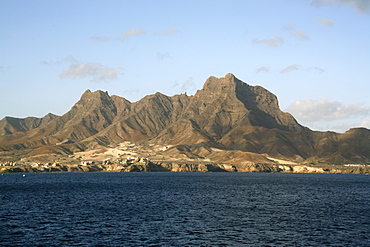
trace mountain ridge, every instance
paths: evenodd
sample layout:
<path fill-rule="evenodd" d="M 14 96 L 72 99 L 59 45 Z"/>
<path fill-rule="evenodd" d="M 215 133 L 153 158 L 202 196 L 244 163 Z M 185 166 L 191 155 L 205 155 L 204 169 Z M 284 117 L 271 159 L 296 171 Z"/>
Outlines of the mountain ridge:
<path fill-rule="evenodd" d="M 136 102 L 131 102 L 117 95 L 110 96 L 107 92 L 86 90 L 70 110 L 61 116 L 49 114 L 42 118 L 29 118 L 21 119 L 6 117 L 0 121 L 0 151 L 9 152 L 20 150 L 29 150 L 37 154 L 49 153 L 66 154 L 98 147 L 116 145 L 125 141 L 158 144 L 172 146 L 168 153 L 202 159 L 225 160 L 219 155 L 215 155 L 214 149 L 222 150 L 230 156 L 230 162 L 242 162 L 240 152 L 246 153 L 244 162 L 265 160 L 266 156 L 297 162 L 315 162 L 344 163 L 353 162 L 366 163 L 370 161 L 370 130 L 354 128 L 343 133 L 313 131 L 299 124 L 291 114 L 280 110 L 277 97 L 261 86 L 252 86 L 245 83 L 230 73 L 221 78 L 211 76 L 206 81 L 203 87 L 192 96 L 184 94 L 169 96 L 159 93 L 148 95 Z"/>

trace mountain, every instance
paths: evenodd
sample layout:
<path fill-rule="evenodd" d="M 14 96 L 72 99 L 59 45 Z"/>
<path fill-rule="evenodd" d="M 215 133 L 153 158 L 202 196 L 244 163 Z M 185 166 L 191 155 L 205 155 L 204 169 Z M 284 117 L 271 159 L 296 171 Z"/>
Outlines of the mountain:
<path fill-rule="evenodd" d="M 11 134 L 13 134 L 19 132 L 25 132 L 39 127 L 49 122 L 58 116 L 50 113 L 43 117 L 44 118 L 29 117 L 22 119 L 23 118 L 5 117 L 4 119 L 0 120 L 0 135 Z"/>
<path fill-rule="evenodd" d="M 0 150 L 7 152 L 26 150 L 33 154 L 53 153 L 58 154 L 70 154 L 74 152 L 119 144 L 124 141 L 140 143 L 168 145 L 167 155 L 177 155 L 200 160 L 207 159 L 217 162 L 271 162 L 273 158 L 299 162 L 358 163 L 366 163 L 370 161 L 370 130 L 362 128 L 352 129 L 343 134 L 331 132 L 316 132 L 299 124 L 291 114 L 281 111 L 276 96 L 262 87 L 248 85 L 231 74 L 227 74 L 224 78 L 209 77 L 202 89 L 197 91 L 193 97 L 183 94 L 170 97 L 159 93 L 149 95 L 134 103 L 118 96 L 111 96 L 106 92 L 100 91 L 92 92 L 87 89 L 80 99 L 66 114 L 59 116 L 49 114 L 42 118 L 31 118 L 19 119 L 7 117 L 0 121 Z"/>
<path fill-rule="evenodd" d="M 257 127 L 261 127 L 265 129 L 276 129 L 291 132 L 295 132 L 304 129 L 290 114 L 280 111 L 276 96 L 261 87 L 248 85 L 239 80 L 233 74 L 228 74 L 223 78 L 210 77 L 204 85 L 203 89 L 198 91 L 189 103 L 181 117 L 182 125 L 186 123 L 188 127 L 194 131 L 202 134 L 204 141 L 215 141 L 223 143 L 223 138 L 235 134 L 239 136 L 240 130 L 245 134 Z M 176 144 L 184 141 L 170 138 L 172 132 L 174 136 L 184 137 L 184 134 L 179 134 L 180 130 L 176 126 L 180 124 L 176 122 L 175 126 L 171 126 L 157 138 L 164 142 L 168 142 Z M 186 142 L 200 142 L 191 138 Z"/>

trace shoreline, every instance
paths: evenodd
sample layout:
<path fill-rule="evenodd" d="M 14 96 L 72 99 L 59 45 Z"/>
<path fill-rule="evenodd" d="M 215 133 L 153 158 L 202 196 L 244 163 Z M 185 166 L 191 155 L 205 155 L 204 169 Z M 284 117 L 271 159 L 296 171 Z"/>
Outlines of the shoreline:
<path fill-rule="evenodd" d="M 62 172 L 256 172 L 279 173 L 311 173 L 344 174 L 370 174 L 370 165 L 349 166 L 343 165 L 310 165 L 298 164 L 294 165 L 278 164 L 263 164 L 259 163 L 249 164 L 218 164 L 190 162 L 188 163 L 164 162 L 157 162 L 139 163 L 140 162 L 128 165 L 114 164 L 104 164 L 78 165 L 56 164 L 38 166 L 32 165 L 27 165 L 5 166 L 0 167 L 0 173 L 39 173 Z"/>

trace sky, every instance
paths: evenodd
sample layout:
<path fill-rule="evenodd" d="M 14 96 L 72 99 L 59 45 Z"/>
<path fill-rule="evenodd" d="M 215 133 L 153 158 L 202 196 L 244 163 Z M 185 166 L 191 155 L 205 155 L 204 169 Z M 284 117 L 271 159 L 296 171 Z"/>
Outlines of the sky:
<path fill-rule="evenodd" d="M 314 130 L 343 132 L 354 127 L 370 127 L 370 0 L 364 0 L 147 0 L 0 0 L 0 120 L 6 116 L 22 118 L 30 116 L 41 117 L 49 113 L 63 115 L 75 104 L 86 89 L 107 91 L 111 95 L 117 95 L 134 102 L 157 91 L 169 96 L 186 92 L 190 96 L 200 89 L 209 76 L 223 77 L 230 72 L 247 84 L 262 86 L 277 96 L 281 110 L 291 113 L 299 123 Z"/>

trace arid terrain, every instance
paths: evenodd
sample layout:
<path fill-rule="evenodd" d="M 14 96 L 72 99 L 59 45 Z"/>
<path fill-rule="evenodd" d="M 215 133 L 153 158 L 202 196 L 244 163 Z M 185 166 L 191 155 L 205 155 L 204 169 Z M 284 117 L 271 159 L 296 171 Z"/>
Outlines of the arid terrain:
<path fill-rule="evenodd" d="M 42 118 L 31 117 L 22 119 L 9 117 L 0 120 L 0 154 L 1 172 L 90 171 L 229 171 L 302 172 L 369 173 L 370 155 L 370 130 L 363 128 L 355 128 L 343 133 L 313 131 L 299 124 L 292 115 L 280 110 L 276 96 L 260 86 L 251 86 L 243 82 L 230 73 L 222 78 L 210 77 L 194 96 L 183 94 L 170 97 L 159 93 L 147 96 L 134 103 L 118 96 L 109 96 L 107 92 L 87 90 L 76 104 L 63 116 L 49 114 Z"/>
<path fill-rule="evenodd" d="M 370 174 L 370 165 L 351 164 L 339 165 L 320 163 L 315 164 L 297 163 L 286 160 L 276 159 L 266 156 L 267 161 L 263 163 L 258 163 L 247 160 L 235 163 L 231 163 L 226 159 L 222 162 L 215 162 L 208 159 L 190 158 L 185 155 L 181 156 L 171 154 L 171 147 L 151 144 L 147 145 L 138 145 L 128 142 L 124 142 L 114 147 L 109 147 L 79 152 L 72 155 L 41 155 L 30 158 L 23 158 L 17 162 L 5 162 L 0 168 L 0 173 L 18 172 L 22 173 L 29 172 L 278 172 L 301 173 L 337 173 Z M 214 152 L 225 153 L 221 150 L 215 150 Z"/>

